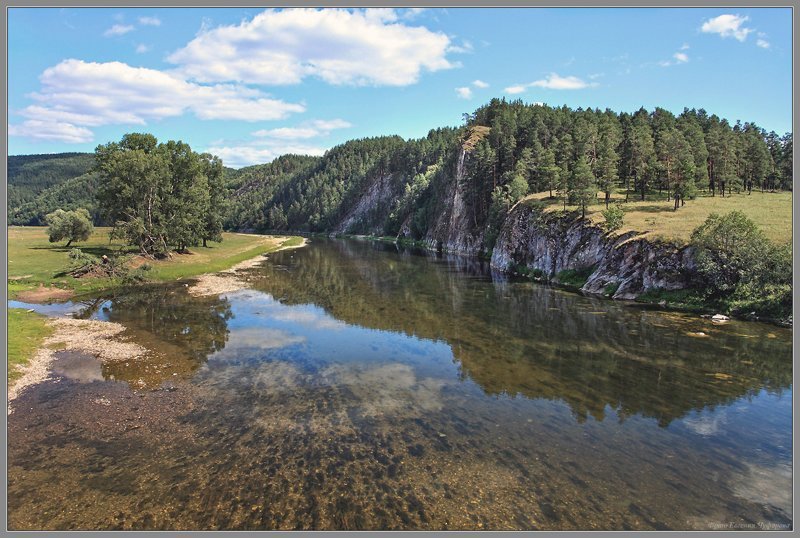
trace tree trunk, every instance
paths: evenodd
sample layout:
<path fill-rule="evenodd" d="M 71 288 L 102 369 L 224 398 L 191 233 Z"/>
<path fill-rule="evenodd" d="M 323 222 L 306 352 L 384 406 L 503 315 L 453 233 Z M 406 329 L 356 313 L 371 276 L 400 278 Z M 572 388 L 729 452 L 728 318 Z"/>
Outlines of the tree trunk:
<path fill-rule="evenodd" d="M 207 248 L 207 240 L 204 236 L 203 241 L 203 245 L 201 245 L 205 248 Z"/>
<path fill-rule="evenodd" d="M 605 193 L 605 204 L 607 210 L 609 206 L 610 197 L 610 193 L 611 192 L 607 191 Z"/>
<path fill-rule="evenodd" d="M 65 247 L 67 248 L 70 247 L 71 243 L 72 243 L 73 239 L 69 239 L 68 242 Z"/>
<path fill-rule="evenodd" d="M 679 206 L 679 203 L 681 199 L 681 195 L 677 193 L 676 193 L 674 197 L 674 211 L 678 211 L 677 210 Z"/>

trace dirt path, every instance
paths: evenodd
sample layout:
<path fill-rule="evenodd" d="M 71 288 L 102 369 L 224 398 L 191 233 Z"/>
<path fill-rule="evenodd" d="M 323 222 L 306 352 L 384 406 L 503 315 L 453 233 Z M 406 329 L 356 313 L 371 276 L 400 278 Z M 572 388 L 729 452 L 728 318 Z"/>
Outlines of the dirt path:
<path fill-rule="evenodd" d="M 263 254 L 239 263 L 227 270 L 215 273 L 208 273 L 200 275 L 196 277 L 196 283 L 189 288 L 189 293 L 198 297 L 202 296 L 215 295 L 237 291 L 247 287 L 247 282 L 241 278 L 240 272 L 256 266 L 265 260 L 269 254 L 283 250 L 305 247 L 308 241 L 305 237 L 300 245 L 286 246 L 281 246 L 275 250 L 267 254 Z M 290 238 L 288 237 L 279 237 L 278 240 L 285 242 Z"/>

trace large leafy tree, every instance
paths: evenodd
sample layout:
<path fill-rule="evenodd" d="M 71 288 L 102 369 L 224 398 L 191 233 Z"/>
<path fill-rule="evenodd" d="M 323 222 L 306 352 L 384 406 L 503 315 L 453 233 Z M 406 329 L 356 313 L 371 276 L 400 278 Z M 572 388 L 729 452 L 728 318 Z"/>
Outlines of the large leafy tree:
<path fill-rule="evenodd" d="M 222 239 L 218 234 L 221 227 L 221 163 L 210 155 L 194 153 L 186 143 L 171 141 L 159 144 L 153 135 L 133 133 L 125 135 L 121 141 L 98 146 L 96 150 L 96 163 L 102 179 L 98 197 L 109 221 L 113 223 L 112 237 L 125 239 L 129 244 L 137 246 L 144 255 L 165 256 L 173 247 L 183 251 L 186 247 L 199 245 L 204 239 Z"/>

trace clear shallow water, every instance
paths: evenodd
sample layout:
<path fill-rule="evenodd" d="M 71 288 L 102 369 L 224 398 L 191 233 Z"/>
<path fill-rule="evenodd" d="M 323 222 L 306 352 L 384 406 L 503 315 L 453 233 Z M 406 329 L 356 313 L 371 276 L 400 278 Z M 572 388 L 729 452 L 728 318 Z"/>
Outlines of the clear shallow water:
<path fill-rule="evenodd" d="M 251 289 L 210 298 L 191 298 L 182 285 L 157 286 L 81 302 L 77 315 L 123 323 L 131 337 L 160 352 L 142 361 L 92 366 L 91 357 L 61 356 L 56 362 L 57 378 L 24 392 L 9 420 L 9 523 L 11 528 L 318 529 L 640 529 L 787 528 L 791 523 L 791 331 L 767 325 L 735 322 L 718 326 L 695 316 L 642 309 L 494 276 L 476 261 L 422 256 L 371 242 L 315 240 L 306 248 L 278 253 L 249 274 Z M 688 336 L 702 330 L 708 338 Z"/>

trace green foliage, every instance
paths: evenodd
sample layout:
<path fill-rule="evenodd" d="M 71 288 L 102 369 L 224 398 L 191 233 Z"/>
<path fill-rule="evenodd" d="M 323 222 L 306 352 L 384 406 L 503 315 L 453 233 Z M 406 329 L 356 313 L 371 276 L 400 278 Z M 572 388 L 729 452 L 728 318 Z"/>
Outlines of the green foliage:
<path fill-rule="evenodd" d="M 63 153 L 56 154 L 8 156 L 7 169 L 8 196 L 7 203 L 9 214 L 13 213 L 25 204 L 34 201 L 39 194 L 46 190 L 67 180 L 87 173 L 94 166 L 94 155 L 87 153 Z"/>
<path fill-rule="evenodd" d="M 556 278 L 559 283 L 563 285 L 579 288 L 584 286 L 596 267 L 594 266 L 589 266 L 578 269 L 571 269 L 563 270 L 557 273 Z"/>
<path fill-rule="evenodd" d="M 734 211 L 723 216 L 714 213 L 692 233 L 692 244 L 696 250 L 695 257 L 698 271 L 703 280 L 703 291 L 706 296 L 739 311 L 753 310 L 764 315 L 787 315 L 791 312 L 792 290 L 792 265 L 791 252 L 788 245 L 778 246 L 768 241 L 761 230 L 741 212 Z"/>
<path fill-rule="evenodd" d="M 171 141 L 159 144 L 153 135 L 133 133 L 125 135 L 120 142 L 97 146 L 96 159 L 102 182 L 98 198 L 108 219 L 115 223 L 111 238 L 120 238 L 138 247 L 144 255 L 165 256 L 172 247 L 181 251 L 206 241 L 221 239 L 223 184 L 222 162 L 208 154 L 196 154 L 186 143 Z"/>
<path fill-rule="evenodd" d="M 48 225 L 48 234 L 50 242 L 57 242 L 66 239 L 68 248 L 73 241 L 86 241 L 91 235 L 93 231 L 93 226 L 89 212 L 85 208 L 80 208 L 73 211 L 65 211 L 60 208 L 46 216 L 46 221 Z"/>
<path fill-rule="evenodd" d="M 624 220 L 624 211 L 618 202 L 602 212 L 602 214 L 605 220 L 604 225 L 605 230 L 609 232 L 617 230 L 623 226 Z"/>
<path fill-rule="evenodd" d="M 46 215 L 58 209 L 68 211 L 83 207 L 90 211 L 94 225 L 107 225 L 100 216 L 96 196 L 99 185 L 98 173 L 90 172 L 79 176 L 62 181 L 40 192 L 33 200 L 26 202 L 15 208 L 9 208 L 8 225 L 42 226 L 46 224 L 45 219 Z"/>
<path fill-rule="evenodd" d="M 620 282 L 612 282 L 614 283 L 610 283 L 605 286 L 603 291 L 604 295 L 608 296 L 612 296 L 616 293 L 620 286 Z"/>

